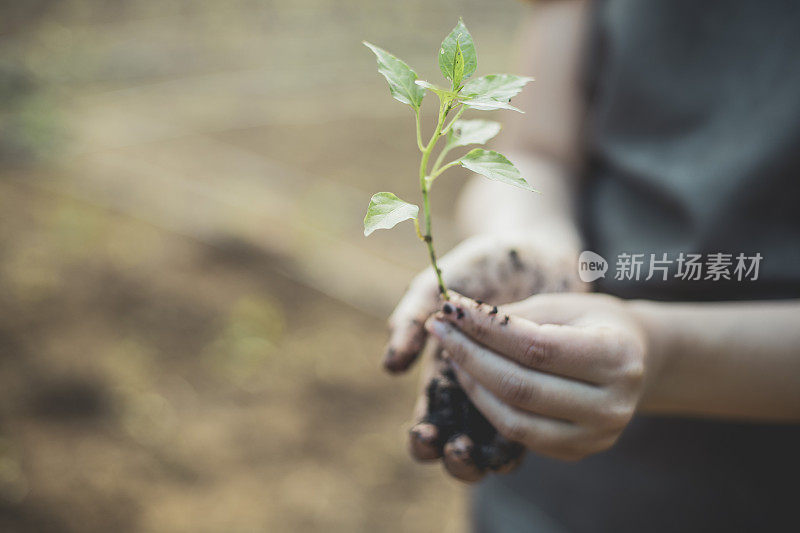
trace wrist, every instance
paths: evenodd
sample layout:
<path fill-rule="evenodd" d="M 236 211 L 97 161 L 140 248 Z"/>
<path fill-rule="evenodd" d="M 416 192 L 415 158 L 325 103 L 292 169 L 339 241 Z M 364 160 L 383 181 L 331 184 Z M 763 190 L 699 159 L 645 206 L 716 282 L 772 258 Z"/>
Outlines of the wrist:
<path fill-rule="evenodd" d="M 676 353 L 673 348 L 674 338 L 669 317 L 662 303 L 644 300 L 633 300 L 628 303 L 629 308 L 644 335 L 645 349 L 645 371 L 643 392 L 639 405 L 639 411 L 656 411 L 669 403 L 667 398 L 670 388 L 667 384 L 672 354 Z"/>
<path fill-rule="evenodd" d="M 514 217 L 509 211 L 492 216 L 482 217 L 479 225 L 473 224 L 463 225 L 466 237 L 477 235 L 489 235 L 501 238 L 511 236 L 519 240 L 528 240 L 538 243 L 548 244 L 573 251 L 578 255 L 582 249 L 583 240 L 577 227 L 571 220 L 554 217 L 537 220 L 531 220 L 527 217 Z"/>
<path fill-rule="evenodd" d="M 576 220 L 575 202 L 570 173 L 567 169 L 538 154 L 512 152 L 512 159 L 526 180 L 538 190 L 541 194 L 522 194 L 499 183 L 481 179 L 472 179 L 468 181 L 459 198 L 456 213 L 459 227 L 468 235 L 487 233 L 501 235 L 522 230 L 557 242 L 570 243 L 577 251 L 580 247 L 581 239 Z"/>
<path fill-rule="evenodd" d="M 498 242 L 507 243 L 549 252 L 552 256 L 577 258 L 582 250 L 583 242 L 577 229 L 572 225 L 558 221 L 543 221 L 534 225 L 526 223 L 512 224 L 501 223 L 495 224 L 488 220 L 485 227 L 477 232 L 472 233 L 467 237 L 488 238 Z"/>

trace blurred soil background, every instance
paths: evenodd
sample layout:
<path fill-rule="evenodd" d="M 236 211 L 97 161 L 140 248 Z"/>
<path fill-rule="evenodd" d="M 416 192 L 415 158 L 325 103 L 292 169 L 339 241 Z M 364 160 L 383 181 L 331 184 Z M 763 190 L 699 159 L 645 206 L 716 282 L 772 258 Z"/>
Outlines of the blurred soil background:
<path fill-rule="evenodd" d="M 390 378 L 378 368 L 387 315 L 413 272 L 425 266 L 426 257 L 409 226 L 363 239 L 361 222 L 370 194 L 384 189 L 416 200 L 416 152 L 411 111 L 391 98 L 362 39 L 373 41 L 408 61 L 423 78 L 439 82 L 435 51 L 461 14 L 478 44 L 480 74 L 508 69 L 509 38 L 524 7 L 516 1 L 351 1 L 1 0 L 0 6 L 0 532 L 39 532 L 461 531 L 466 529 L 466 490 L 435 467 L 414 464 L 405 453 L 405 433 L 416 386 L 414 377 Z M 442 250 L 454 242 L 450 201 L 465 176 L 456 174 L 439 182 L 433 198 Z M 426 118 L 436 113 L 428 96 Z"/>

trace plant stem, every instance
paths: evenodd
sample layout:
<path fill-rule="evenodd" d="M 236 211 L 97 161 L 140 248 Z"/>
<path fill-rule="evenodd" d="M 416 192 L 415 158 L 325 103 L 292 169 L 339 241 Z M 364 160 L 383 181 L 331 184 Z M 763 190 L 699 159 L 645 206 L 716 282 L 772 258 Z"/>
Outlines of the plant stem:
<path fill-rule="evenodd" d="M 465 109 L 466 108 L 462 105 L 448 125 L 443 129 L 441 134 L 444 135 L 448 134 L 450 130 L 453 126 L 456 121 L 460 118 L 463 113 Z"/>
<path fill-rule="evenodd" d="M 435 165 L 431 172 L 427 181 L 429 185 L 441 174 L 448 169 L 459 164 L 460 164 L 460 160 L 454 160 L 439 168 L 439 166 Z"/>
<path fill-rule="evenodd" d="M 431 170 L 430 174 L 434 177 L 448 168 L 453 165 L 448 164 L 440 172 L 439 169 L 445 157 L 450 150 L 450 149 L 446 144 L 440 152 Z M 447 135 L 452 128 L 454 124 L 466 109 L 462 106 L 447 126 L 442 129 L 441 136 Z"/>
<path fill-rule="evenodd" d="M 423 146 L 421 136 L 421 127 L 420 108 L 418 107 L 415 111 L 416 133 L 417 143 L 420 151 L 425 151 L 425 146 Z"/>
<path fill-rule="evenodd" d="M 415 229 L 417 236 L 421 241 L 425 242 L 425 240 L 426 240 L 424 236 L 421 232 L 418 219 L 414 217 L 413 221 Z"/>
<path fill-rule="evenodd" d="M 436 172 L 439 168 L 450 149 L 445 145 L 440 152 L 435 162 L 431 171 L 432 174 Z"/>
<path fill-rule="evenodd" d="M 432 227 L 432 223 L 430 211 L 429 188 L 429 184 L 427 179 L 427 167 L 433 149 L 436 143 L 441 136 L 442 128 L 447 112 L 449 102 L 443 101 L 440 105 L 438 121 L 434 132 L 427 146 L 421 147 L 422 153 L 419 172 L 420 186 L 423 198 L 423 206 L 425 221 L 425 232 L 423 239 L 427 246 L 430 258 L 431 264 L 437 279 L 439 290 L 445 300 L 449 300 L 449 295 L 443 280 L 440 268 L 438 267 L 435 250 L 433 246 Z"/>

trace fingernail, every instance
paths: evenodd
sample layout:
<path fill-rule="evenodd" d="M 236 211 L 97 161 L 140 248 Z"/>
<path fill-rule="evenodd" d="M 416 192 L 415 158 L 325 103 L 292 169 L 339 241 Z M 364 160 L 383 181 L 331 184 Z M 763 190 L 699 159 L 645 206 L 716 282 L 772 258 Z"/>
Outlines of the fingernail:
<path fill-rule="evenodd" d="M 458 458 L 464 461 L 471 461 L 472 443 L 471 439 L 464 435 L 460 435 L 449 441 L 450 447 L 450 451 Z"/>
<path fill-rule="evenodd" d="M 393 374 L 402 372 L 406 368 L 404 364 L 395 359 L 386 358 L 383 362 L 383 366 L 386 371 Z"/>
<path fill-rule="evenodd" d="M 411 453 L 413 457 L 419 461 L 431 461 L 437 459 L 441 456 L 441 448 L 438 444 L 438 431 L 436 427 L 427 423 L 420 423 L 411 429 L 409 443 Z"/>
<path fill-rule="evenodd" d="M 386 370 L 391 373 L 398 373 L 404 371 L 408 366 L 408 362 L 397 356 L 396 350 L 393 348 L 388 348 L 383 359 L 383 365 Z"/>
<path fill-rule="evenodd" d="M 462 434 L 453 438 L 446 443 L 443 451 L 445 467 L 452 474 L 459 479 L 469 482 L 477 481 L 482 478 L 485 472 L 475 464 L 473 455 L 474 445 L 470 438 Z"/>
<path fill-rule="evenodd" d="M 413 427 L 410 431 L 414 438 L 420 442 L 426 444 L 431 444 L 435 443 L 437 437 L 437 433 L 436 429 L 433 425 L 425 423 L 420 423 Z"/>
<path fill-rule="evenodd" d="M 437 320 L 429 321 L 429 332 L 435 336 L 440 339 L 446 335 L 448 331 L 449 326 L 444 323 Z"/>

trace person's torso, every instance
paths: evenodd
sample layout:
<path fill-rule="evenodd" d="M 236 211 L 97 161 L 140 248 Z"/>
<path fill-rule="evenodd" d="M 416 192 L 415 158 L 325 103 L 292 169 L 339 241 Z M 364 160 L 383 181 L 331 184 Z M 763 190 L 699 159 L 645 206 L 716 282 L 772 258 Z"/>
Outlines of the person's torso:
<path fill-rule="evenodd" d="M 587 163 L 581 213 L 588 249 L 605 257 L 611 269 L 597 283 L 598 290 L 623 297 L 665 300 L 733 300 L 800 297 L 800 18 L 800 2 L 788 0 L 606 0 L 593 5 L 587 68 L 589 118 L 586 130 Z M 798 426 L 637 417 L 612 449 L 572 465 L 529 455 L 518 474 L 491 477 L 476 491 L 475 522 L 477 531 L 607 532 L 777 531 L 792 518 L 800 463 L 800 430 Z M 728 277 L 687 279 L 676 277 L 679 254 L 699 254 L 705 267 L 713 254 L 732 254 Z M 737 280 L 734 272 L 736 255 L 762 256 L 757 279 Z M 623 255 L 643 254 L 640 277 L 613 275 Z M 665 282 L 660 272 L 646 281 L 650 253 L 661 261 L 667 253 L 669 276 Z"/>
<path fill-rule="evenodd" d="M 677 300 L 708 300 L 800 297 L 800 20 L 800 3 L 792 0 L 721 0 L 697 2 L 690 0 L 608 0 L 595 5 L 587 73 L 589 116 L 586 126 L 587 162 L 581 216 L 588 247 L 609 261 L 609 274 L 597 281 L 598 290 L 626 297 Z M 746 268 L 759 253 L 757 279 L 736 271 L 738 254 L 744 254 Z M 680 254 L 695 254 L 696 271 L 678 273 Z M 660 269 L 647 281 L 653 257 L 657 266 L 670 268 L 666 282 Z M 727 277 L 709 270 L 713 261 Z M 642 270 L 633 275 L 634 258 Z"/>

